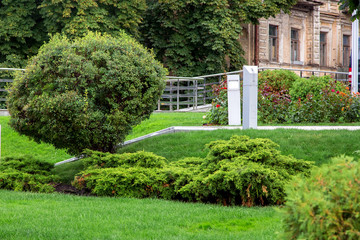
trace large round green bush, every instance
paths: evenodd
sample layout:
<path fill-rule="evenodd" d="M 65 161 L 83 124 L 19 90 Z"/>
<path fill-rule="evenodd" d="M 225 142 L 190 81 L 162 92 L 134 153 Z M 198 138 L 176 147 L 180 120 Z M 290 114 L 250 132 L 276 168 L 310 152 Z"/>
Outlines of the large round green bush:
<path fill-rule="evenodd" d="M 167 72 L 158 61 L 154 60 L 154 56 L 132 38 L 121 32 L 117 38 L 96 33 L 88 33 L 85 37 L 76 39 L 72 41 L 58 35 L 52 38 L 49 43 L 42 46 L 38 54 L 29 61 L 25 73 L 17 76 L 10 90 L 10 95 L 8 99 L 8 107 L 11 114 L 10 125 L 21 134 L 27 135 L 38 142 L 42 141 L 53 144 L 56 148 L 67 148 L 69 153 L 77 154 L 86 148 L 96 150 L 113 152 L 116 145 L 122 142 L 134 126 L 150 116 L 165 86 L 164 81 Z"/>
<path fill-rule="evenodd" d="M 287 195 L 288 195 L 286 204 L 284 208 L 284 231 L 285 229 L 284 239 L 340 239 L 344 240 L 351 239 L 359 239 L 360 233 L 360 164 L 349 157 L 339 157 L 329 164 L 315 170 L 312 174 L 310 178 L 298 178 L 294 179 L 288 188 Z"/>

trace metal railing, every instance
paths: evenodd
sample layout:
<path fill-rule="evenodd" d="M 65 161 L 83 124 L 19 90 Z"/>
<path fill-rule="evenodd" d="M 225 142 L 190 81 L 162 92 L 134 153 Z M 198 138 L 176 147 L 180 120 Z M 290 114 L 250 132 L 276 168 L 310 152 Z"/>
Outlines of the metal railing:
<path fill-rule="evenodd" d="M 13 74 L 10 74 L 4 77 L 4 72 L 24 71 L 25 71 L 25 69 L 15 68 L 0 68 L 0 73 L 2 73 L 0 76 L 0 106 L 5 105 L 1 103 L 4 103 L 6 100 L 6 98 L 4 93 L 8 91 L 6 89 L 5 87 L 7 83 L 12 83 L 13 81 L 13 79 L 9 76 Z"/>
<path fill-rule="evenodd" d="M 199 106 L 211 103 L 213 97 L 212 90 L 213 92 L 212 86 L 215 84 L 219 84 L 224 80 L 227 75 L 239 74 L 242 81 L 242 70 L 237 71 L 192 77 L 180 77 L 168 76 L 166 80 L 166 87 L 158 103 L 158 110 L 172 111 L 180 110 L 184 108 L 190 108 L 197 109 Z M 273 70 L 277 69 L 288 70 L 295 72 L 301 77 L 309 77 L 313 75 L 321 76 L 328 75 L 339 81 L 348 81 L 348 72 L 325 71 L 317 70 L 283 68 L 266 67 L 260 67 L 259 72 L 266 70 Z M 15 68 L 0 68 L 0 71 L 25 71 L 25 69 Z M 0 84 L 5 83 L 11 83 L 13 79 L 7 78 L 0 78 Z M 6 98 L 0 96 L 0 102 L 6 101 Z M 0 87 L 0 92 L 6 92 L 6 89 Z"/>
<path fill-rule="evenodd" d="M 212 95 L 212 90 L 211 86 L 215 84 L 220 84 L 223 79 L 228 75 L 240 74 L 240 80 L 242 80 L 243 70 L 236 71 L 195 77 L 167 77 L 166 82 L 167 86 L 164 93 L 158 103 L 158 110 L 168 110 L 173 111 L 175 106 L 177 111 L 184 107 L 196 109 L 199 106 L 211 103 Z M 347 82 L 349 73 L 347 72 L 326 71 L 318 70 L 301 69 L 283 68 L 264 67 L 260 67 L 259 72 L 266 70 L 289 70 L 297 73 L 300 77 L 321 76 L 329 75 L 336 80 L 339 81 Z M 191 82 L 187 90 L 185 86 Z"/>

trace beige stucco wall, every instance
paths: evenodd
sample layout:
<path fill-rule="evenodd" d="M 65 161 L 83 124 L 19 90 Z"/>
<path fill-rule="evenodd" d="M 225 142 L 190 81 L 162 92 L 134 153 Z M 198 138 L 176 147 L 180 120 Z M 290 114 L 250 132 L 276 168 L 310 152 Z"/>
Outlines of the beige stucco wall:
<path fill-rule="evenodd" d="M 292 8 L 290 15 L 282 13 L 273 18 L 265 19 L 261 19 L 258 28 L 258 54 L 260 67 L 275 67 L 320 70 L 337 70 L 348 67 L 343 65 L 343 34 L 351 36 L 351 25 L 350 16 L 343 13 L 338 9 L 338 1 L 329 0 L 313 1 L 300 0 L 303 1 Z M 246 33 L 241 38 L 241 43 L 245 50 L 245 57 L 249 65 L 254 63 L 256 51 L 254 47 L 255 45 L 254 25 L 247 25 L 245 29 Z M 278 61 L 274 62 L 269 61 L 269 25 L 273 25 L 278 26 Z M 299 62 L 291 63 L 291 58 L 290 54 L 291 42 L 290 36 L 291 28 L 299 29 L 299 37 L 300 49 Z M 320 32 L 326 33 L 326 66 L 320 66 Z M 322 5 L 317 4 L 321 1 Z"/>

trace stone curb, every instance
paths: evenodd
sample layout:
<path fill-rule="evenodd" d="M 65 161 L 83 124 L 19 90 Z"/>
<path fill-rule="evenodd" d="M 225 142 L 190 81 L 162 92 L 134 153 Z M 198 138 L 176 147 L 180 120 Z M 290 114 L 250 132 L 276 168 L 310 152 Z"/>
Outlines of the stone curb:
<path fill-rule="evenodd" d="M 135 143 L 151 137 L 158 136 L 165 134 L 180 132 L 193 131 L 212 131 L 216 130 L 225 129 L 231 130 L 236 129 L 242 130 L 244 128 L 241 126 L 174 126 L 151 133 L 131 140 L 126 141 L 122 144 L 120 144 L 116 147 L 121 147 Z M 344 130 L 355 131 L 360 130 L 360 126 L 258 126 L 257 129 L 260 130 L 265 130 L 288 129 L 293 129 L 313 131 L 330 130 Z M 76 161 L 83 157 L 75 157 L 53 164 L 56 166 L 66 163 Z"/>

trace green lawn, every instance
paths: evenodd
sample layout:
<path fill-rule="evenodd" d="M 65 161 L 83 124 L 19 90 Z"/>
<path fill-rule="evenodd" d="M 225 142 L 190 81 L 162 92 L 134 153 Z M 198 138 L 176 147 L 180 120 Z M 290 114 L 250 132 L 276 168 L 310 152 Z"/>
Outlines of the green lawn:
<path fill-rule="evenodd" d="M 30 155 L 40 160 L 46 161 L 51 163 L 55 163 L 72 157 L 63 150 L 55 149 L 52 145 L 48 144 L 39 144 L 35 142 L 30 140 L 25 136 L 21 136 L 16 132 L 10 128 L 8 124 L 10 117 L 0 117 L 1 133 L 1 157 L 12 156 Z"/>
<path fill-rule="evenodd" d="M 38 144 L 35 142 L 30 140 L 25 136 L 21 136 L 10 128 L 8 124 L 10 117 L 0 117 L 2 143 L 1 148 L 1 157 L 27 155 L 31 155 L 38 159 L 53 163 L 54 163 L 68 159 L 72 157 L 71 155 L 67 154 L 65 150 L 55 149 L 51 144 Z M 151 115 L 150 119 L 144 121 L 139 125 L 134 128 L 132 134 L 129 135 L 126 140 L 132 139 L 141 136 L 166 128 L 173 126 L 198 126 L 202 125 L 204 121 L 203 118 L 204 113 L 155 113 Z"/>
<path fill-rule="evenodd" d="M 180 239 L 204 239 L 208 240 L 231 239 L 257 240 L 262 239 L 274 239 L 281 228 L 280 216 L 276 209 L 270 207 L 258 208 L 229 207 L 201 204 L 174 202 L 152 199 L 141 199 L 83 197 L 55 194 L 41 194 L 13 192 L 0 190 L 0 236 L 1 240 L 32 239 L 135 239 L 155 239 L 159 240 Z"/>
<path fill-rule="evenodd" d="M 170 127 L 175 126 L 202 126 L 206 121 L 202 118 L 207 113 L 189 112 L 175 112 L 171 113 L 167 112 L 168 113 L 153 113 L 149 119 L 144 121 L 139 125 L 133 128 L 132 133 L 125 139 L 128 140 L 148 134 L 157 131 Z"/>
<path fill-rule="evenodd" d="M 275 207 L 252 208 L 234 207 L 225 207 L 213 205 L 188 203 L 150 199 L 109 198 L 97 197 L 83 197 L 55 194 L 42 194 L 15 192 L 0 190 L 0 239 L 277 239 L 277 234 L 282 231 L 281 222 L 281 216 Z M 267 131 L 253 130 L 225 130 L 194 132 L 184 132 L 159 136 L 130 145 L 119 150 L 119 152 L 131 152 L 141 150 L 150 151 L 165 157 L 170 161 L 175 161 L 184 157 L 193 156 L 205 157 L 207 153 L 206 144 L 213 140 L 222 139 L 228 139 L 233 135 L 248 135 L 253 138 L 269 138 L 278 143 L 283 154 L 293 154 L 296 158 L 314 161 L 318 165 L 325 163 L 332 157 L 342 154 L 358 157 L 357 153 L 360 149 L 360 131 L 308 131 L 279 129 Z M 63 151 L 57 150 L 46 144 L 37 144 L 14 132 L 6 125 L 9 117 L 0 117 L 0 123 L 2 127 L 2 156 L 29 154 L 52 163 L 72 157 Z M 172 126 L 188 125 L 186 126 L 203 125 L 202 113 L 154 113 L 150 119 L 135 127 L 130 139 Z M 82 161 L 57 166 L 53 172 L 60 174 L 64 182 L 70 182 L 73 177 L 82 167 Z"/>
<path fill-rule="evenodd" d="M 170 161 L 175 161 L 185 157 L 205 157 L 208 151 L 205 145 L 211 141 L 219 139 L 229 139 L 233 135 L 247 135 L 253 138 L 268 138 L 280 145 L 281 152 L 286 155 L 290 154 L 299 159 L 313 161 L 318 165 L 328 162 L 330 158 L 343 154 L 351 156 L 358 157 L 359 155 L 356 151 L 360 150 L 360 131 L 336 130 L 314 131 L 308 131 L 289 129 L 279 129 L 275 130 L 225 130 L 207 131 L 185 132 L 163 135 L 147 139 L 127 146 L 119 150 L 119 153 L 126 152 L 134 152 L 139 150 L 143 150 L 153 152 L 166 158 Z"/>

